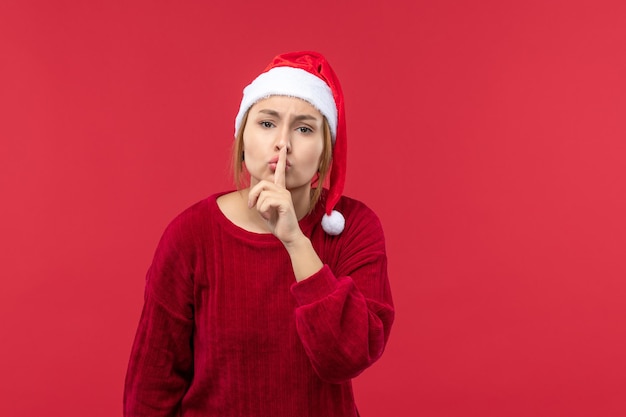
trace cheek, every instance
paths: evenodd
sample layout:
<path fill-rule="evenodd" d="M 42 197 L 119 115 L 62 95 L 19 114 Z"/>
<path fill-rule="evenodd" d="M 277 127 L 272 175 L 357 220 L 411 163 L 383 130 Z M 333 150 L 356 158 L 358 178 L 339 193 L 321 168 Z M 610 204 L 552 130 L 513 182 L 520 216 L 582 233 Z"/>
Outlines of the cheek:
<path fill-rule="evenodd" d="M 242 143 L 242 149 L 245 154 L 249 155 L 253 155 L 258 148 L 255 144 L 254 138 L 250 137 L 251 136 L 244 135 L 244 137 Z"/>
<path fill-rule="evenodd" d="M 319 168 L 322 160 L 323 152 L 323 145 L 319 145 L 312 148 L 308 154 L 309 156 L 307 159 L 308 165 L 310 165 L 316 172 Z"/>

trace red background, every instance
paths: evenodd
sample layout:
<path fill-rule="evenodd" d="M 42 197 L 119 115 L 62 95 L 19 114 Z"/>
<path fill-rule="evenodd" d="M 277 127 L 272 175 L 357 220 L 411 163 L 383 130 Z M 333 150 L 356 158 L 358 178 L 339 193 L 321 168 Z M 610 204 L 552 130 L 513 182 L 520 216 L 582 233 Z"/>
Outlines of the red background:
<path fill-rule="evenodd" d="M 233 187 L 228 172 L 233 123 L 242 88 L 279 52 L 313 48 L 326 54 L 342 80 L 347 99 L 349 166 L 346 193 L 364 201 L 380 215 L 386 232 L 397 319 L 385 357 L 354 382 L 362 416 L 626 416 L 626 171 L 626 8 L 623 1 L 326 1 L 311 2 L 37 1 L 3 0 L 0 6 L 0 274 L 0 416 L 120 416 L 123 378 L 142 302 L 144 277 L 160 234 L 174 215 L 208 194 Z"/>

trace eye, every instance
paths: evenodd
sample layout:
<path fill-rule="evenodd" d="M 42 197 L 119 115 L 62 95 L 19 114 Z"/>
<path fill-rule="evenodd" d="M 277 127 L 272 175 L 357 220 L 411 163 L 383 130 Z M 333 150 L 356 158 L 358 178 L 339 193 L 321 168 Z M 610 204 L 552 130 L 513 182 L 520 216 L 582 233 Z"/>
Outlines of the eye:
<path fill-rule="evenodd" d="M 299 133 L 308 134 L 306 133 L 311 133 L 314 131 L 310 128 L 305 126 L 301 126 L 296 129 Z"/>
<path fill-rule="evenodd" d="M 263 121 L 259 122 L 259 125 L 264 128 L 269 128 L 267 129 L 274 127 L 274 124 L 272 122 L 268 121 Z"/>

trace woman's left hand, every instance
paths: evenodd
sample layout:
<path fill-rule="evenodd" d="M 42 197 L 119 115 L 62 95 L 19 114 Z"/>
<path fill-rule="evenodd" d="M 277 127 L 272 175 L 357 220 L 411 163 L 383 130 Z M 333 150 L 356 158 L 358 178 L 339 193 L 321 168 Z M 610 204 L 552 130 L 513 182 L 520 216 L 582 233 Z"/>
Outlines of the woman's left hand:
<path fill-rule="evenodd" d="M 248 205 L 250 208 L 255 207 L 267 224 L 271 233 L 273 234 L 286 245 L 287 245 L 303 235 L 299 226 L 290 191 L 286 187 L 285 173 L 286 169 L 286 149 L 284 146 L 279 152 L 279 158 L 275 169 L 274 182 L 262 180 L 251 189 L 248 196 Z"/>

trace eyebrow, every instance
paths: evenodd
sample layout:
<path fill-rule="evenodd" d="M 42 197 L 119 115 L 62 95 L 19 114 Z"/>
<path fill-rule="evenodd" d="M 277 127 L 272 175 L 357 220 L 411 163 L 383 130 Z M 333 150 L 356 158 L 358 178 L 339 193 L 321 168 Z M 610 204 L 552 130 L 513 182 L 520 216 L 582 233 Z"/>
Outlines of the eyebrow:
<path fill-rule="evenodd" d="M 294 121 L 298 121 L 311 120 L 317 121 L 318 120 L 315 116 L 307 114 L 302 114 L 304 115 L 298 115 L 294 117 Z M 263 113 L 281 119 L 281 116 L 277 111 L 269 109 L 261 109 L 258 113 Z"/>

